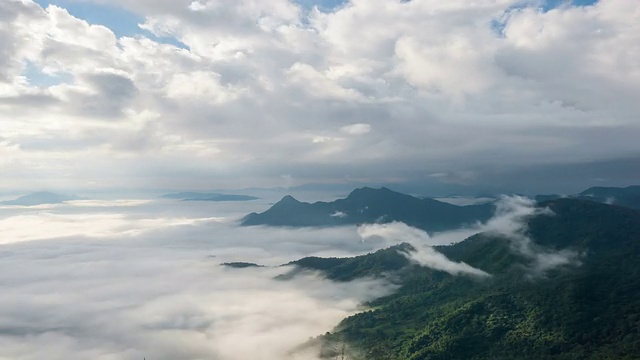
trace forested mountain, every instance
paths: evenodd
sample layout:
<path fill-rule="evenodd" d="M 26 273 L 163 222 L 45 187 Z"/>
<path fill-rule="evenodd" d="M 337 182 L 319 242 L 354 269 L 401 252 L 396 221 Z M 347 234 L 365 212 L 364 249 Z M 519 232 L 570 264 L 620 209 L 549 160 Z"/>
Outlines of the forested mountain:
<path fill-rule="evenodd" d="M 369 276 L 378 277 L 384 275 L 401 286 L 397 292 L 369 303 L 371 310 L 347 318 L 331 333 L 326 334 L 316 340 L 324 344 L 323 353 L 328 358 L 339 354 L 342 344 L 346 344 L 346 359 L 396 359 L 638 359 L 640 355 L 640 213 L 629 209 L 575 199 L 559 199 L 542 204 L 553 211 L 553 215 L 539 215 L 527 219 L 526 233 L 534 242 L 530 244 L 537 257 L 527 256 L 517 250 L 513 239 L 483 232 L 455 245 L 436 248 L 451 260 L 461 261 L 490 273 L 492 277 L 455 276 L 415 265 L 397 251 L 411 250 L 406 244 L 372 254 L 349 259 L 307 258 L 294 262 L 299 268 L 321 270 L 328 278 L 340 281 Z M 554 254 L 577 253 L 572 261 L 541 272 L 534 268 L 539 261 L 554 261 Z"/>
<path fill-rule="evenodd" d="M 395 221 L 401 221 L 411 226 L 430 231 L 439 231 L 457 228 L 489 219 L 492 215 L 494 210 L 494 204 L 485 204 L 466 206 L 457 206 L 435 200 L 430 198 L 422 199 L 392 191 L 386 188 L 374 189 L 365 187 L 353 191 L 347 198 L 329 202 L 304 203 L 288 195 L 263 213 L 254 213 L 247 215 L 241 223 L 246 226 L 253 225 L 288 226 L 300 227 L 309 226 L 324 226 L 369 223 L 383 223 Z"/>
<path fill-rule="evenodd" d="M 579 194 L 582 198 L 600 202 L 613 204 L 615 205 L 628 207 L 636 209 L 640 209 L 640 186 L 630 186 L 625 188 L 607 187 L 594 187 L 586 190 Z"/>
<path fill-rule="evenodd" d="M 566 197 L 603 203 L 631 208 L 640 210 L 640 186 L 629 186 L 624 188 L 614 187 L 592 187 L 580 193 L 568 196 Z M 538 195 L 536 200 L 541 202 L 560 198 L 563 196 L 557 195 Z"/>

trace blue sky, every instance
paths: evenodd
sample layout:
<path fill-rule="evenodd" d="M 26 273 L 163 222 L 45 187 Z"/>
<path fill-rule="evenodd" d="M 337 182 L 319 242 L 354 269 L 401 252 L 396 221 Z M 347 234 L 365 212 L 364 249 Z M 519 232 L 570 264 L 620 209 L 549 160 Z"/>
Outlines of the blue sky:
<path fill-rule="evenodd" d="M 143 35 L 164 43 L 168 43 L 183 47 L 177 40 L 168 38 L 157 38 L 147 31 L 139 28 L 138 24 L 144 22 L 144 17 L 125 10 L 118 7 L 81 1 L 59 0 L 34 0 L 43 7 L 45 7 L 51 4 L 59 6 L 66 9 L 74 16 L 85 20 L 93 24 L 99 24 L 109 27 L 118 37 L 127 36 Z M 316 6 L 323 10 L 329 10 L 344 4 L 347 0 L 296 0 L 307 9 Z M 546 0 L 543 8 L 546 10 L 552 9 L 567 3 L 567 0 Z M 578 6 L 585 6 L 593 4 L 598 0 L 570 0 L 572 4 Z"/>
<path fill-rule="evenodd" d="M 83 2 L 63 0 L 34 0 L 43 7 L 50 5 L 56 5 L 65 9 L 72 15 L 93 24 L 103 25 L 111 29 L 117 37 L 142 35 L 150 38 L 158 42 L 170 44 L 185 48 L 185 45 L 172 38 L 158 38 L 148 31 L 140 28 L 138 25 L 144 22 L 144 17 L 118 7 L 87 2 Z"/>
<path fill-rule="evenodd" d="M 185 46 L 172 39 L 163 38 L 159 39 L 155 38 L 152 34 L 138 27 L 139 24 L 144 22 L 144 17 L 125 10 L 118 7 L 95 3 L 64 0 L 34 0 L 43 7 L 45 7 L 51 4 L 64 8 L 75 17 L 83 19 L 90 23 L 103 25 L 109 27 L 118 37 L 127 36 L 143 35 L 165 43 L 169 43 L 180 46 Z M 298 2 L 306 8 L 310 8 L 316 6 L 323 10 L 330 10 L 345 3 L 347 0 L 298 0 Z"/>
<path fill-rule="evenodd" d="M 560 6 L 567 3 L 570 3 L 575 6 L 587 6 L 595 4 L 598 0 L 546 0 L 544 5 L 543 8 L 544 10 L 548 10 L 559 7 Z"/>

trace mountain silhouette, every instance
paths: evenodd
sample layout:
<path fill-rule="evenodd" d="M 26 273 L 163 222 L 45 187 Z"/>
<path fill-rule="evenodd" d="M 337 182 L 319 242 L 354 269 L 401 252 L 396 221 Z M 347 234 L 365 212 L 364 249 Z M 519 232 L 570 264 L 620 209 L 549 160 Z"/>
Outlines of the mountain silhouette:
<path fill-rule="evenodd" d="M 242 221 L 242 225 L 247 226 L 258 225 L 304 227 L 311 226 L 329 226 L 368 223 L 385 223 L 397 221 L 428 231 L 440 231 L 457 228 L 488 220 L 494 212 L 494 204 L 484 204 L 465 206 L 458 206 L 427 198 L 423 199 L 400 193 L 384 188 L 376 189 L 365 187 L 353 191 L 346 198 L 328 202 L 321 202 L 311 203 L 301 202 L 288 195 L 263 213 L 253 213 L 246 216 Z"/>
<path fill-rule="evenodd" d="M 72 195 L 71 196 L 67 195 L 58 194 L 50 192 L 38 192 L 25 195 L 13 200 L 6 201 L 0 202 L 0 204 L 5 205 L 28 206 L 32 206 L 48 204 L 58 204 L 67 201 L 78 200 L 82 199 Z"/>

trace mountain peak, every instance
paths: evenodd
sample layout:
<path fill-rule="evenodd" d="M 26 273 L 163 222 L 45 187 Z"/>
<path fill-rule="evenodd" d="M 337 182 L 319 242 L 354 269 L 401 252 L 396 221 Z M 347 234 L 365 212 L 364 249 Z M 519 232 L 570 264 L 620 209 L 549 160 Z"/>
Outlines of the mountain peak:
<path fill-rule="evenodd" d="M 277 204 L 296 204 L 301 202 L 299 201 L 292 196 L 291 195 L 287 195 L 283 197 Z"/>
<path fill-rule="evenodd" d="M 376 189 L 368 187 L 364 187 L 352 191 L 346 198 L 336 200 L 332 202 L 319 202 L 313 203 L 301 202 L 290 196 L 286 196 L 263 213 L 251 215 L 245 218 L 242 225 L 305 226 L 320 226 L 391 222 L 396 221 L 403 222 L 411 226 L 431 231 L 441 231 L 451 229 L 489 219 L 495 210 L 491 204 L 465 207 L 461 207 L 432 200 L 428 201 L 394 191 L 384 187 Z"/>

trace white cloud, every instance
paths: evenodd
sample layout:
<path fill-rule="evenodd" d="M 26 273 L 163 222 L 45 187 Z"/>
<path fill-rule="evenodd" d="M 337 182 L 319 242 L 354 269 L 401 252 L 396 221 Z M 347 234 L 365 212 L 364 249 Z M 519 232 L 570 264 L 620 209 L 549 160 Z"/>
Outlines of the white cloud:
<path fill-rule="evenodd" d="M 416 180 L 434 173 L 461 173 L 472 167 L 479 172 L 517 165 L 578 162 L 637 156 L 638 104 L 634 97 L 640 90 L 640 43 L 637 19 L 640 5 L 623 0 L 602 0 L 588 7 L 564 6 L 545 13 L 534 7 L 514 7 L 516 0 L 466 2 L 354 0 L 330 12 L 306 11 L 291 1 L 209 1 L 93 0 L 100 3 L 123 7 L 145 17 L 143 27 L 160 36 L 172 36 L 187 46 L 186 50 L 142 37 L 118 37 L 109 29 L 76 18 L 60 7 L 41 8 L 31 1 L 9 0 L 0 4 L 0 113 L 6 141 L 17 146 L 10 165 L 3 165 L 2 187 L 20 182 L 31 188 L 64 177 L 66 183 L 85 184 L 87 173 L 114 173 L 102 181 L 103 186 L 146 185 L 165 187 L 175 183 L 174 174 L 180 172 L 184 182 L 194 187 L 206 179 L 217 184 L 278 185 L 281 173 L 293 174 L 301 183 L 356 178 L 382 179 L 392 172 L 396 177 Z M 25 68 L 27 61 L 42 73 L 65 76 L 65 83 L 43 88 L 31 86 Z M 310 135 L 319 138 L 349 138 L 320 149 L 308 139 Z M 604 131 L 609 134 L 603 146 L 591 145 Z M 141 124 L 138 114 L 154 114 Z M 33 142 L 49 144 L 35 150 Z"/>
<path fill-rule="evenodd" d="M 356 123 L 358 124 L 353 124 L 342 127 L 339 129 L 343 132 L 350 135 L 364 135 L 370 132 L 371 130 L 371 125 L 364 123 Z"/>
<path fill-rule="evenodd" d="M 358 228 L 358 233 L 363 241 L 371 238 L 380 237 L 393 243 L 400 243 L 405 242 L 411 244 L 415 250 L 406 253 L 408 258 L 422 266 L 446 272 L 453 275 L 470 275 L 482 277 L 487 277 L 491 275 L 483 271 L 473 267 L 463 262 L 455 262 L 450 260 L 444 255 L 435 250 L 432 245 L 445 245 L 439 242 L 444 238 L 452 242 L 459 242 L 474 234 L 477 230 L 457 232 L 453 232 L 453 237 L 449 234 L 442 236 L 439 240 L 437 236 L 433 239 L 425 232 L 419 229 L 411 227 L 403 223 L 394 222 L 387 224 L 379 224 L 363 225 Z M 458 241 L 451 241 L 456 237 Z"/>
<path fill-rule="evenodd" d="M 551 250 L 536 245 L 534 240 L 527 233 L 527 221 L 536 216 L 555 216 L 550 209 L 537 207 L 535 201 L 522 196 L 503 196 L 496 204 L 496 214 L 485 223 L 480 223 L 468 228 L 438 233 L 431 236 L 425 231 L 397 222 L 385 224 L 369 224 L 358 227 L 358 234 L 365 241 L 382 239 L 389 245 L 404 242 L 411 244 L 417 251 L 407 253 L 409 258 L 423 266 L 447 272 L 454 275 L 465 274 L 481 276 L 488 276 L 489 274 L 479 269 L 474 268 L 465 263 L 452 261 L 442 254 L 436 251 L 432 246 L 456 244 L 476 234 L 484 233 L 490 236 L 497 236 L 508 240 L 512 252 L 523 256 L 531 261 L 529 265 L 530 276 L 543 276 L 549 271 L 566 266 L 580 266 L 582 255 L 572 249 Z"/>
<path fill-rule="evenodd" d="M 361 243 L 354 228 L 299 230 L 260 228 L 237 228 L 231 221 L 257 205 L 243 204 L 188 203 L 176 201 L 100 201 L 86 200 L 40 208 L 0 207 L 3 243 L 0 247 L 0 281 L 4 290 L 0 303 L 0 358 L 41 359 L 73 359 L 78 358 L 131 360 L 138 359 L 205 359 L 238 360 L 251 358 L 270 359 L 314 359 L 316 354 L 291 355 L 290 351 L 309 339 L 330 330 L 345 317 L 359 311 L 361 303 L 393 291 L 394 287 L 383 282 L 365 279 L 348 283 L 335 283 L 312 275 L 299 277 L 290 281 L 278 281 L 273 278 L 289 270 L 284 268 L 229 269 L 218 265 L 226 261 L 254 261 L 269 265 L 278 265 L 307 255 L 346 256 L 370 251 L 378 247 Z"/>
<path fill-rule="evenodd" d="M 540 247 L 528 235 L 527 221 L 536 216 L 555 216 L 549 208 L 538 208 L 534 200 L 518 196 L 504 196 L 497 204 L 496 216 L 482 226 L 483 231 L 491 235 L 503 236 L 510 241 L 510 246 L 515 253 L 522 255 L 531 260 L 532 276 L 542 276 L 549 271 L 564 266 L 581 266 L 580 253 L 570 249 L 564 249 L 557 251 Z"/>

